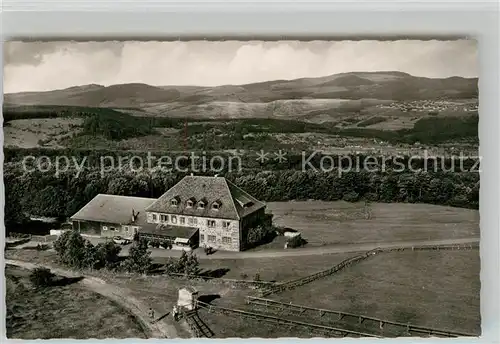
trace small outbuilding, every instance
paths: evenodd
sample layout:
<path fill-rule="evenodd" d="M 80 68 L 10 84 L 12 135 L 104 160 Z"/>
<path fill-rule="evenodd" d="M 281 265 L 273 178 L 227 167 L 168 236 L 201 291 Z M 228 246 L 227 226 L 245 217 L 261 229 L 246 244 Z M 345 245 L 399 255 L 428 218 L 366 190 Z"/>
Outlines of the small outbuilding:
<path fill-rule="evenodd" d="M 196 305 L 196 301 L 198 297 L 198 292 L 195 288 L 191 287 L 186 287 L 179 289 L 177 306 L 186 310 L 191 310 L 195 309 Z"/>

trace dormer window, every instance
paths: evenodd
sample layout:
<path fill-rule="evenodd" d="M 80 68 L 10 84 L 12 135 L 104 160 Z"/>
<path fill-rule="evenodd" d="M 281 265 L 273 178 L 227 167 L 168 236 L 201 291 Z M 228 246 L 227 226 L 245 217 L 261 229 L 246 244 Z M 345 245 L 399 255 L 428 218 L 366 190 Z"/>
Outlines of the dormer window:
<path fill-rule="evenodd" d="M 221 206 L 221 202 L 220 201 L 216 201 L 212 203 L 212 209 L 215 210 L 219 210 Z"/>
<path fill-rule="evenodd" d="M 179 199 L 180 198 L 176 197 L 172 199 L 171 198 L 170 204 L 171 202 L 171 206 L 177 207 L 179 203 Z"/>
<path fill-rule="evenodd" d="M 195 203 L 195 199 L 193 198 L 191 198 L 187 200 L 186 203 L 187 208 L 191 208 L 193 207 Z"/>
<path fill-rule="evenodd" d="M 198 203 L 198 208 L 203 209 L 205 208 L 206 204 L 203 200 L 200 200 Z"/>

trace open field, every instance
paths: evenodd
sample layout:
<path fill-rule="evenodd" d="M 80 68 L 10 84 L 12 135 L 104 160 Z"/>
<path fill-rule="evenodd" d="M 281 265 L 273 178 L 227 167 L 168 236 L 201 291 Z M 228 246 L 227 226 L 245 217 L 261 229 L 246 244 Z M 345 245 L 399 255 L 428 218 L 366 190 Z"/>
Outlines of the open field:
<path fill-rule="evenodd" d="M 23 148 L 31 148 L 43 146 L 45 147 L 58 148 L 62 147 L 59 141 L 79 132 L 79 127 L 84 121 L 80 118 L 35 118 L 33 119 L 22 119 L 9 121 L 8 125 L 4 126 L 4 144 L 7 146 L 13 146 Z"/>
<path fill-rule="evenodd" d="M 468 250 L 466 251 L 411 251 L 383 253 L 361 262 L 339 273 L 296 289 L 270 297 L 279 301 L 364 315 L 416 325 L 473 333 L 480 333 L 480 259 L 478 250 Z"/>
<path fill-rule="evenodd" d="M 85 290 L 77 284 L 50 287 L 44 290 L 33 290 L 28 279 L 29 271 L 7 265 L 5 272 L 6 277 L 7 331 L 7 338 L 38 339 L 67 338 L 85 339 L 95 338 L 99 339 L 110 338 L 145 338 L 143 330 L 133 316 L 113 302 L 97 294 Z"/>
<path fill-rule="evenodd" d="M 380 254 L 336 274 L 284 293 L 270 296 L 279 301 L 353 313 L 422 326 L 473 333 L 477 333 L 479 324 L 479 257 L 478 250 L 466 251 L 407 251 Z M 176 300 L 178 288 L 189 285 L 199 290 L 200 295 L 213 299 L 212 303 L 219 306 L 247 310 L 253 309 L 243 303 L 246 295 L 258 296 L 253 289 L 225 283 L 179 280 L 160 275 L 147 277 L 101 272 L 94 272 L 95 276 L 105 280 L 112 285 L 128 289 L 130 295 L 153 307 L 158 317 L 170 311 Z M 335 265 L 346 257 L 356 254 L 352 253 L 344 255 L 325 255 L 302 257 L 277 257 L 270 259 L 230 260 L 201 260 L 201 267 L 205 269 L 230 268 L 224 278 L 241 278 L 238 273 L 247 272 L 249 280 L 254 277 L 251 273 L 259 272 L 262 280 L 286 280 L 307 275 Z M 302 329 L 279 327 L 248 318 L 232 317 L 200 311 L 200 317 L 210 327 L 217 337 L 304 337 L 309 334 Z M 8 258 L 48 264 L 54 264 L 55 253 L 49 251 L 21 250 L 6 250 Z M 190 336 L 181 323 L 176 323 L 177 334 L 182 337 Z"/>
<path fill-rule="evenodd" d="M 339 263 L 343 260 L 353 255 L 351 252 L 346 254 L 329 254 L 309 256 L 305 258 L 301 257 L 256 258 L 248 259 L 230 259 L 218 260 L 214 259 L 206 260 L 201 260 L 200 267 L 206 270 L 229 269 L 223 277 L 233 279 L 244 279 L 252 280 L 258 273 L 261 280 L 282 282 L 306 276 L 310 274 L 330 268 Z"/>
<path fill-rule="evenodd" d="M 275 225 L 289 227 L 300 231 L 308 242 L 308 246 L 317 246 L 321 245 L 413 240 L 426 240 L 460 238 L 479 236 L 479 212 L 475 210 L 425 204 L 381 203 L 370 203 L 368 207 L 370 218 L 366 220 L 364 203 L 307 201 L 305 202 L 271 202 L 267 204 L 269 212 L 273 213 Z"/>

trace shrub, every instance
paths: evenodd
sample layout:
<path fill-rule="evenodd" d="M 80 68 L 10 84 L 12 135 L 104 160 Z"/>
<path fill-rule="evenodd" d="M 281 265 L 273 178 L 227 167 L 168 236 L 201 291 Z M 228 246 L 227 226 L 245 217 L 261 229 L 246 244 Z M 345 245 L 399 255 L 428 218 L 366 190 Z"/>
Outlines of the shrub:
<path fill-rule="evenodd" d="M 150 269 L 152 262 L 150 255 L 151 251 L 148 250 L 147 242 L 145 240 L 141 240 L 138 242 L 133 244 L 133 245 L 130 249 L 129 256 L 122 262 L 121 266 L 125 271 L 130 272 L 140 273 L 144 274 Z"/>
<path fill-rule="evenodd" d="M 44 251 L 48 249 L 49 247 L 49 245 L 45 244 L 37 244 L 36 249 L 40 251 Z"/>
<path fill-rule="evenodd" d="M 197 256 L 193 252 L 187 253 L 183 250 L 180 259 L 170 258 L 166 265 L 165 272 L 168 273 L 178 273 L 188 275 L 195 275 L 199 273 L 199 262 Z"/>
<path fill-rule="evenodd" d="M 62 262 L 66 265 L 75 268 L 80 268 L 84 267 L 83 262 L 85 254 L 85 248 L 86 244 L 85 241 L 77 231 L 71 231 L 63 248 L 63 251 L 60 257 Z"/>
<path fill-rule="evenodd" d="M 38 267 L 33 270 L 29 277 L 30 281 L 35 288 L 43 288 L 48 287 L 53 284 L 53 280 L 55 275 L 49 269 L 41 267 Z"/>
<path fill-rule="evenodd" d="M 266 226 L 261 225 L 254 227 L 250 228 L 247 233 L 247 238 L 246 242 L 248 247 L 253 247 L 270 242 L 276 237 L 276 229 L 272 226 Z"/>
<path fill-rule="evenodd" d="M 244 280 L 248 278 L 248 274 L 244 273 L 241 273 L 240 276 L 242 280 Z"/>
<path fill-rule="evenodd" d="M 304 246 L 304 245 L 308 242 L 299 235 L 296 236 L 292 237 L 287 240 L 287 247 L 290 248 L 295 248 Z"/>
<path fill-rule="evenodd" d="M 358 201 L 360 197 L 358 193 L 354 191 L 351 191 L 343 195 L 343 200 L 347 202 L 356 202 Z"/>
<path fill-rule="evenodd" d="M 258 282 L 261 281 L 260 274 L 258 273 L 256 273 L 254 277 L 254 281 Z"/>
<path fill-rule="evenodd" d="M 122 248 L 116 244 L 112 240 L 107 242 L 98 244 L 95 248 L 96 254 L 96 267 L 99 268 L 105 267 L 106 268 L 112 270 L 116 269 L 119 262 L 119 254 Z"/>

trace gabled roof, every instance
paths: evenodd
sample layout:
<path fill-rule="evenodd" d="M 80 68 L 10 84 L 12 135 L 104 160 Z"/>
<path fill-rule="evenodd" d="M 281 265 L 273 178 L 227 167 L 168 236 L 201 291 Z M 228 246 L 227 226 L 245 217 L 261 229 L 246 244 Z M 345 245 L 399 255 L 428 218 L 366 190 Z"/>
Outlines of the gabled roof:
<path fill-rule="evenodd" d="M 193 176 L 186 176 L 182 180 L 167 191 L 155 202 L 145 209 L 149 212 L 154 212 L 194 216 L 218 218 L 239 220 L 241 218 L 265 206 L 265 204 L 250 195 L 223 177 Z M 186 202 L 190 198 L 207 201 L 206 206 L 202 209 L 198 208 L 197 203 L 192 207 L 187 207 Z M 170 200 L 177 196 L 181 199 L 177 206 L 171 206 Z M 212 204 L 217 201 L 221 202 L 219 209 L 212 209 Z"/>
<path fill-rule="evenodd" d="M 132 197 L 103 194 L 98 194 L 94 198 L 75 214 L 71 218 L 71 220 L 90 221 L 113 223 L 126 225 L 127 224 L 134 224 L 141 225 L 146 223 L 146 217 L 145 208 L 154 203 L 157 199 L 149 198 Z M 132 221 L 132 211 L 134 211 L 137 215 L 135 223 Z"/>

